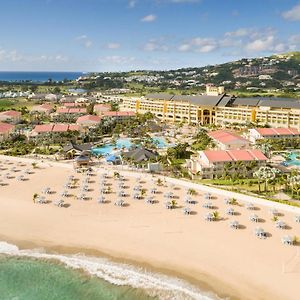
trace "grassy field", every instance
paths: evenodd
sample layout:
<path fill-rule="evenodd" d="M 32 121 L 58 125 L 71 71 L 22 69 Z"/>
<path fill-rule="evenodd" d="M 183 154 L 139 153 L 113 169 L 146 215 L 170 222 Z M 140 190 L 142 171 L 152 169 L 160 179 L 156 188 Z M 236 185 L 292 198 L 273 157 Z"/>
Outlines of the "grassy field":
<path fill-rule="evenodd" d="M 25 98 L 16 98 L 12 99 L 0 99 L 0 110 L 8 110 L 13 109 L 17 110 L 21 108 L 22 107 L 26 107 L 30 109 L 32 106 L 36 105 L 36 103 L 35 101 L 31 101 Z"/>

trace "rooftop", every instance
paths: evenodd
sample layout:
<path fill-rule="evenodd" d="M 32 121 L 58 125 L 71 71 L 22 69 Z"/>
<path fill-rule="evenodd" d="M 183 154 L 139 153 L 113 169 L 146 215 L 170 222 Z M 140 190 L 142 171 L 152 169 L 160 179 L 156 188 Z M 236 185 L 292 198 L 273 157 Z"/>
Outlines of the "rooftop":
<path fill-rule="evenodd" d="M 273 135 L 281 136 L 279 135 L 285 136 L 289 135 L 293 136 L 296 135 L 300 135 L 300 131 L 296 129 L 288 128 L 257 128 L 255 129 L 260 135 L 265 136 L 275 136 Z"/>
<path fill-rule="evenodd" d="M 207 134 L 213 139 L 223 144 L 238 143 L 245 144 L 249 142 L 244 138 L 236 134 L 229 131 L 222 130 L 218 130 L 216 131 L 212 131 Z"/>
<path fill-rule="evenodd" d="M 225 162 L 246 161 L 266 161 L 267 157 L 259 150 L 254 150 L 250 149 L 252 150 L 207 150 L 203 151 L 204 154 L 207 158 L 210 163 L 219 162 Z"/>
<path fill-rule="evenodd" d="M 5 133 L 10 131 L 14 129 L 15 127 L 16 126 L 6 123 L 0 123 L 0 133 Z"/>

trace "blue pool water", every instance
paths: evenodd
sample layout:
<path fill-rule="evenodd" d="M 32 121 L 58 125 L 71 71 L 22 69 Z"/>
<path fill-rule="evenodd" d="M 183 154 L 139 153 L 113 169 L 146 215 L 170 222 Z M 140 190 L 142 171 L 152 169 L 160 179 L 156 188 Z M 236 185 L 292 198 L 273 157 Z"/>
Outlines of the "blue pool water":
<path fill-rule="evenodd" d="M 300 166 L 300 159 L 296 158 L 300 156 L 300 152 L 291 152 L 289 155 L 289 160 L 285 161 L 283 164 L 286 166 Z"/>
<path fill-rule="evenodd" d="M 116 148 L 121 150 L 122 149 L 129 149 L 134 145 L 129 138 L 124 138 L 122 139 L 118 139 L 116 143 L 116 145 L 109 144 L 102 146 L 98 148 L 95 148 L 91 151 L 95 154 L 98 155 L 100 154 L 105 156 L 110 155 L 111 155 Z M 161 149 L 173 146 L 173 145 L 167 143 L 164 138 L 160 137 L 154 137 L 152 138 L 153 142 L 157 145 L 157 147 Z"/>

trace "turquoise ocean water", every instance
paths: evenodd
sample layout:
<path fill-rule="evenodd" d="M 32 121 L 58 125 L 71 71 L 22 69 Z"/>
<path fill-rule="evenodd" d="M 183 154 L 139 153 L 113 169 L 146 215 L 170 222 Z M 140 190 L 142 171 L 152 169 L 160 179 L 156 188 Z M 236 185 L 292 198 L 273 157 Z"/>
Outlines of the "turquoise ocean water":
<path fill-rule="evenodd" d="M 0 242 L 0 300 L 121 300 L 149 300 L 153 299 L 170 300 L 214 300 L 219 298 L 211 293 L 205 292 L 194 286 L 182 280 L 164 275 L 150 272 L 141 268 L 126 264 L 116 263 L 104 258 L 92 257 L 81 255 L 73 255 L 49 254 L 40 249 L 32 250 L 20 250 L 15 246 L 4 242 Z"/>

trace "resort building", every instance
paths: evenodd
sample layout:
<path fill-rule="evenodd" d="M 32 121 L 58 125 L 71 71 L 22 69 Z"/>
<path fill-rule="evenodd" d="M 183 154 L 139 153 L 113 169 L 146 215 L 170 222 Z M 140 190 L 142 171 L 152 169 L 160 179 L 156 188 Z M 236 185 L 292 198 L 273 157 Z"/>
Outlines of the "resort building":
<path fill-rule="evenodd" d="M 35 137 L 43 134 L 56 133 L 65 133 L 69 131 L 80 131 L 80 126 L 76 124 L 60 124 L 56 123 L 54 124 L 50 124 L 36 125 L 30 134 L 30 137 Z"/>
<path fill-rule="evenodd" d="M 111 111 L 111 105 L 107 104 L 96 104 L 94 107 L 94 111 L 97 115 L 101 115 L 105 112 Z"/>
<path fill-rule="evenodd" d="M 252 143 L 256 143 L 257 140 L 266 139 L 291 139 L 300 138 L 300 131 L 296 129 L 292 128 L 257 128 L 253 129 L 249 129 L 249 139 Z"/>
<path fill-rule="evenodd" d="M 15 124 L 19 123 L 21 119 L 21 112 L 11 110 L 9 111 L 0 112 L 0 121 L 2 122 L 6 122 L 10 123 Z"/>
<path fill-rule="evenodd" d="M 15 128 L 15 126 L 11 124 L 5 123 L 0 123 L 0 142 L 2 142 L 8 139 L 11 133 L 12 134 L 14 132 Z"/>
<path fill-rule="evenodd" d="M 49 104 L 41 104 L 43 105 L 34 106 L 32 107 L 31 112 L 32 113 L 41 113 L 46 115 L 50 115 L 53 110 L 53 106 Z"/>
<path fill-rule="evenodd" d="M 104 117 L 102 118 L 109 118 L 113 119 L 117 121 L 123 121 L 136 116 L 136 115 L 137 114 L 132 111 L 109 111 L 107 112 L 103 112 L 102 116 Z"/>
<path fill-rule="evenodd" d="M 56 113 L 59 114 L 85 114 L 86 112 L 86 108 L 60 108 L 58 109 L 57 109 Z"/>
<path fill-rule="evenodd" d="M 89 127 L 98 125 L 101 121 L 101 117 L 100 116 L 90 115 L 86 115 L 79 117 L 75 123 L 83 127 Z"/>
<path fill-rule="evenodd" d="M 199 151 L 197 155 L 193 155 L 187 162 L 188 171 L 192 177 L 199 177 L 203 179 L 212 179 L 217 178 L 222 176 L 226 173 L 231 174 L 243 172 L 244 176 L 252 176 L 254 171 L 261 166 L 266 164 L 268 158 L 259 150 L 254 149 L 252 150 L 213 150 Z"/>
<path fill-rule="evenodd" d="M 186 122 L 190 124 L 195 124 L 206 125 L 215 124 L 224 127 L 228 124 L 239 124 L 243 125 L 251 122 L 263 125 L 267 124 L 273 127 L 295 128 L 300 130 L 300 101 L 295 99 L 269 98 L 237 98 L 233 96 L 226 95 L 223 88 L 215 88 L 208 85 L 206 94 L 192 96 L 165 94 L 149 94 L 139 99 L 133 98 L 124 98 L 122 106 L 123 110 L 130 110 L 139 113 L 143 113 L 150 112 L 163 121 L 176 122 Z"/>
<path fill-rule="evenodd" d="M 248 140 L 242 137 L 235 133 L 229 131 L 221 130 L 216 130 L 218 131 L 214 131 L 208 132 L 208 134 L 219 149 L 223 150 L 240 149 L 245 149 L 250 147 L 250 144 Z"/>

